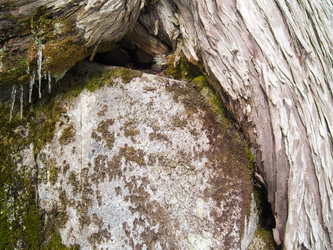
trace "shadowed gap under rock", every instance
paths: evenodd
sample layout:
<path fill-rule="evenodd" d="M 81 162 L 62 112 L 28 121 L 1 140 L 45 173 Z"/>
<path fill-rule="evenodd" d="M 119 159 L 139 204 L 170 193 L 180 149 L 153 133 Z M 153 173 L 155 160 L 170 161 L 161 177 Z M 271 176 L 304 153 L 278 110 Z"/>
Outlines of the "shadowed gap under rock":
<path fill-rule="evenodd" d="M 139 48 L 139 46 L 132 42 L 126 37 L 119 42 L 118 42 L 113 50 L 98 53 L 93 57 L 93 61 L 102 64 L 110 66 L 117 66 L 146 71 L 152 71 L 148 73 L 159 73 L 166 69 L 161 65 L 157 65 L 154 59 L 154 56 L 146 52 Z"/>

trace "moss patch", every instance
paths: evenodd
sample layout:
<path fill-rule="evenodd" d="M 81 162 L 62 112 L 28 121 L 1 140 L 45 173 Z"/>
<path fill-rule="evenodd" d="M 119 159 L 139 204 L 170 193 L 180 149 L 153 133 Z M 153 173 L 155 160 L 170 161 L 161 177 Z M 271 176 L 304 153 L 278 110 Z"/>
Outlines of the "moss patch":
<path fill-rule="evenodd" d="M 43 49 L 45 60 L 42 66 L 53 75 L 57 75 L 61 74 L 72 67 L 79 61 L 83 60 L 87 55 L 83 46 L 77 42 L 77 38 L 73 37 L 69 37 L 59 41 L 51 41 L 46 43 L 44 49 Z"/>
<path fill-rule="evenodd" d="M 248 248 L 250 250 L 255 250 L 259 249 L 268 250 L 274 250 L 278 249 L 274 241 L 273 236 L 271 231 L 265 230 L 260 228 L 259 227 L 255 233 L 255 236 L 252 242 Z"/>
<path fill-rule="evenodd" d="M 16 166 L 23 159 L 19 153 L 22 149 L 28 146 L 33 140 L 30 130 L 24 137 L 21 133 L 16 133 L 18 127 L 23 127 L 27 130 L 29 130 L 26 123 L 16 119 L 11 123 L 7 122 L 7 117 L 8 107 L 2 105 L 0 116 L 0 124 L 1 128 L 0 137 L 0 215 L 0 249 L 26 248 L 31 249 L 38 249 L 43 239 L 41 234 L 43 231 L 42 213 L 35 201 L 35 193 L 36 195 L 35 185 L 36 177 L 32 175 L 31 170 L 25 171 L 21 168 L 19 171 Z"/>
<path fill-rule="evenodd" d="M 34 144 L 37 153 L 46 143 L 48 143 L 53 139 L 56 129 L 56 125 L 60 118 L 60 117 L 66 110 L 61 102 L 61 99 L 53 98 L 49 100 L 44 100 L 46 101 L 35 106 L 34 111 L 36 111 L 32 114 L 35 118 L 33 123 L 31 123 L 32 134 L 35 143 Z"/>
<path fill-rule="evenodd" d="M 194 83 L 195 87 L 202 95 L 208 102 L 214 111 L 219 114 L 226 116 L 227 115 L 227 111 L 220 98 L 215 91 L 209 84 L 205 76 L 201 75 L 195 78 L 194 78 L 192 82 Z"/>
<path fill-rule="evenodd" d="M 85 87 L 86 88 L 91 91 L 94 91 L 103 86 L 107 84 L 109 85 L 113 85 L 114 83 L 114 79 L 118 77 L 120 77 L 124 83 L 127 83 L 136 77 L 141 77 L 143 72 L 120 67 L 112 67 L 112 68 L 105 70 L 101 72 L 96 72 L 91 78 Z"/>
<path fill-rule="evenodd" d="M 66 145 L 75 140 L 74 135 L 75 137 L 76 131 L 72 124 L 69 125 L 69 126 L 64 129 L 59 139 L 59 143 L 63 145 Z"/>
<path fill-rule="evenodd" d="M 181 57 L 180 61 L 179 61 L 175 67 L 174 63 L 175 57 L 174 55 L 170 55 L 168 58 L 168 64 L 167 62 L 168 67 L 165 73 L 175 79 L 182 79 L 190 81 L 194 79 L 196 77 L 201 75 L 202 73 L 201 68 L 196 65 L 194 65 L 188 62 L 185 58 Z"/>
<path fill-rule="evenodd" d="M 45 99 L 41 99 L 39 103 L 30 105 L 30 107 L 25 107 L 22 121 L 18 116 L 18 107 L 15 107 L 12 121 L 8 123 L 8 118 L 10 105 L 1 103 L 0 114 L 0 124 L 1 128 L 0 135 L 0 231 L 0 249 L 67 249 L 61 244 L 60 237 L 55 227 L 60 227 L 60 221 L 64 221 L 66 215 L 56 208 L 48 215 L 48 219 L 45 224 L 45 211 L 41 210 L 36 202 L 36 186 L 37 178 L 35 166 L 25 166 L 18 168 L 22 161 L 21 151 L 33 144 L 32 158 L 35 158 L 37 154 L 44 145 L 52 140 L 58 125 L 61 127 L 60 118 L 66 110 L 63 105 L 64 100 L 58 97 L 50 97 Z M 48 177 L 51 184 L 57 182 L 58 174 L 61 169 L 50 163 L 48 173 L 39 173 Z M 70 127 L 65 130 L 62 138 L 64 143 L 72 138 L 73 131 Z"/>
<path fill-rule="evenodd" d="M 0 63 L 2 63 L 0 70 L 0 89 L 9 87 L 13 85 L 23 85 L 29 82 L 29 74 L 27 74 L 26 55 L 26 53 L 17 54 L 12 52 L 8 52 L 0 51 Z"/>
<path fill-rule="evenodd" d="M 105 119 L 107 120 L 102 121 L 98 124 L 97 131 L 98 132 L 102 135 L 102 137 L 105 141 L 109 149 L 111 150 L 113 146 L 113 144 L 115 140 L 114 134 L 113 132 L 109 132 L 109 127 L 113 125 L 114 121 L 115 120 L 109 119 Z"/>
<path fill-rule="evenodd" d="M 63 98 L 71 100 L 73 98 L 77 96 L 85 89 L 90 90 L 88 91 L 93 92 L 104 86 L 114 86 L 115 82 L 114 79 L 120 77 L 124 83 L 128 83 L 130 81 L 134 78 L 143 76 L 141 71 L 128 69 L 120 67 L 105 67 L 102 65 L 95 64 L 92 70 L 87 68 L 87 78 L 82 78 L 80 75 L 78 78 L 75 85 L 69 86 L 63 86 L 62 92 L 64 93 Z M 72 71 L 68 72 L 69 76 L 73 79 L 73 75 L 70 74 L 77 69 L 73 68 Z M 104 110 L 100 115 L 103 115 Z"/>
<path fill-rule="evenodd" d="M 65 17 L 60 17 L 54 18 L 45 5 L 35 10 L 32 16 L 22 19 L 9 15 L 5 18 L 14 23 L 13 28 L 8 36 L 2 39 L 8 39 L 13 38 L 11 42 L 6 43 L 2 48 L 0 54 L 0 88 L 6 88 L 12 85 L 23 85 L 29 83 L 30 79 L 29 75 L 33 72 L 37 70 L 37 52 L 41 47 L 43 56 L 42 71 L 49 71 L 55 77 L 60 75 L 69 69 L 77 62 L 85 58 L 88 54 L 70 19 Z"/>

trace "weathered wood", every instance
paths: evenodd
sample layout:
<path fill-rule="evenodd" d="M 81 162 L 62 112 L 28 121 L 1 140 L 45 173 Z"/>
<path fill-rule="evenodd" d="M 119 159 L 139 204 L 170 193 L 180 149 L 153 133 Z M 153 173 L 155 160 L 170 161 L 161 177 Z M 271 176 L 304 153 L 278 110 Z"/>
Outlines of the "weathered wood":
<path fill-rule="evenodd" d="M 332 183 L 333 169 L 332 132 L 333 128 L 332 69 L 332 30 L 332 21 L 333 5 L 328 1 L 267 1 L 194 1 L 176 0 L 183 44 L 182 50 L 188 59 L 196 61 L 201 57 L 207 71 L 220 85 L 220 94 L 239 123 L 247 129 L 256 154 L 257 163 L 268 187 L 268 198 L 274 212 L 276 221 L 274 236 L 277 243 L 283 242 L 286 249 L 297 249 L 303 246 L 310 249 L 331 249 L 333 240 L 333 196 Z"/>

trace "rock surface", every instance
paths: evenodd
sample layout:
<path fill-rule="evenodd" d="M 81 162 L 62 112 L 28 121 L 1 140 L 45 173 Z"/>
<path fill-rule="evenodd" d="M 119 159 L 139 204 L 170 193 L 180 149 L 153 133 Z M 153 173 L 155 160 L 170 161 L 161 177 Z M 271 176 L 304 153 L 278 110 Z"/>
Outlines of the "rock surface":
<path fill-rule="evenodd" d="M 199 94 L 190 83 L 144 74 L 139 78 L 135 78 L 125 84 L 121 78 L 109 79 L 109 84 L 93 92 L 85 90 L 77 97 L 66 104 L 67 113 L 63 115 L 62 125 L 51 142 L 40 152 L 37 161 L 39 177 L 38 192 L 41 207 L 48 212 L 57 208 L 62 214 L 63 221 L 60 230 L 62 241 L 67 246 L 77 244 L 83 249 L 99 248 L 124 249 L 140 248 L 145 249 L 222 249 L 244 249 L 249 245 L 254 234 L 256 222 L 254 211 L 250 209 L 252 187 L 249 177 L 247 153 L 243 139 L 227 126 L 221 115 L 212 110 L 205 97 Z M 250 213 L 253 219 L 248 220 Z"/>

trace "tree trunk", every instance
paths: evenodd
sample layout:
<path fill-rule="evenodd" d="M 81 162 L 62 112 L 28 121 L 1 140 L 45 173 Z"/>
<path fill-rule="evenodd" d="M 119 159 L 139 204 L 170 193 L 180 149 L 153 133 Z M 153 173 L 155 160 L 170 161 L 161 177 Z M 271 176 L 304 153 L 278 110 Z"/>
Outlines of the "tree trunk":
<path fill-rule="evenodd" d="M 275 215 L 276 227 L 273 231 L 275 240 L 279 246 L 282 241 L 286 249 L 298 249 L 304 247 L 314 249 L 331 249 L 333 240 L 333 190 L 332 186 L 333 166 L 332 134 L 333 130 L 332 69 L 333 56 L 332 19 L 333 7 L 330 1 L 300 1 L 296 2 L 274 1 L 210 1 L 175 1 L 179 10 L 180 29 L 183 37 L 183 52 L 191 61 L 201 57 L 207 71 L 220 85 L 220 94 L 237 120 L 248 133 L 255 150 L 257 163 L 267 185 L 268 197 Z"/>
<path fill-rule="evenodd" d="M 332 141 L 333 129 L 333 17 L 333 3 L 328 0 L 303 0 L 295 1 L 273 0 L 162 0 L 145 2 L 137 0 L 129 1 L 46 1 L 38 0 L 17 8 L 10 13 L 15 16 L 30 16 L 36 7 L 46 4 L 55 15 L 67 15 L 76 21 L 76 25 L 87 47 L 93 47 L 106 41 L 117 41 L 130 31 L 129 36 L 140 45 L 143 50 L 152 54 L 165 53 L 170 49 L 175 50 L 177 57 L 182 52 L 191 63 L 203 64 L 213 86 L 218 92 L 232 114 L 247 134 L 252 144 L 259 171 L 263 178 L 268 191 L 268 198 L 275 216 L 276 227 L 273 231 L 275 241 L 288 249 L 298 249 L 304 247 L 310 249 L 331 249 L 333 242 L 333 149 Z"/>
<path fill-rule="evenodd" d="M 333 5 L 328 1 L 294 1 L 288 3 L 282 0 L 258 1 L 216 1 L 212 0 L 196 1 L 178 0 L 174 1 L 160 1 L 154 5 L 154 11 L 158 16 L 161 38 L 164 30 L 169 36 L 172 44 L 176 39 L 171 35 L 178 34 L 177 50 L 181 50 L 189 61 L 203 63 L 212 83 L 238 122 L 248 134 L 254 150 L 258 167 L 268 189 L 268 198 L 275 216 L 276 227 L 273 231 L 275 241 L 279 245 L 283 242 L 285 249 L 298 249 L 304 247 L 311 249 L 331 249 L 333 241 L 333 189 L 332 185 L 333 171 L 333 149 L 332 142 L 333 120 L 333 83 L 332 79 L 333 51 L 332 21 Z M 150 26 L 146 25 L 148 31 L 153 35 L 153 21 Z M 178 14 L 173 16 L 168 13 L 171 8 Z M 179 26 L 171 19 L 178 17 Z"/>

